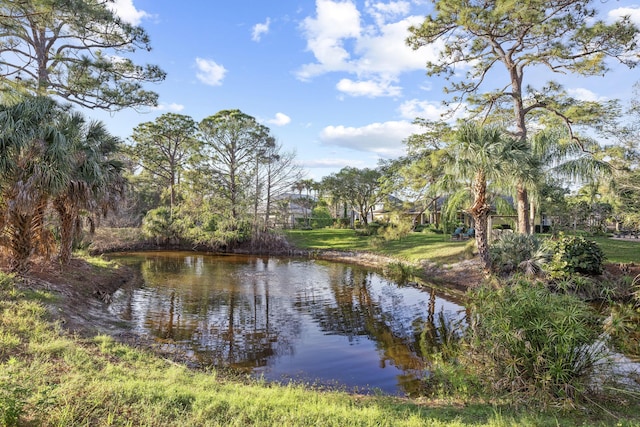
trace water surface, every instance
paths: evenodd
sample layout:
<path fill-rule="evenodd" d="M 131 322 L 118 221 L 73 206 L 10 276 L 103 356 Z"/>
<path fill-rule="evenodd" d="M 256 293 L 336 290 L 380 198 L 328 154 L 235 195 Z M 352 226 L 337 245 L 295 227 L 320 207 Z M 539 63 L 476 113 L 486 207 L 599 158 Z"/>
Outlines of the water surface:
<path fill-rule="evenodd" d="M 110 309 L 121 318 L 131 321 L 137 333 L 150 335 L 157 340 L 175 345 L 193 355 L 201 364 L 235 368 L 269 380 L 286 381 L 291 379 L 322 385 L 336 386 L 365 393 L 377 390 L 392 394 L 412 394 L 420 388 L 427 368 L 422 353 L 437 340 L 438 319 L 461 319 L 464 315 L 463 307 L 436 294 L 435 290 L 399 286 L 373 271 L 353 265 L 313 260 L 235 255 L 216 255 L 188 252 L 146 252 L 112 256 L 140 269 L 144 284 L 135 289 L 122 289 L 115 294 Z"/>

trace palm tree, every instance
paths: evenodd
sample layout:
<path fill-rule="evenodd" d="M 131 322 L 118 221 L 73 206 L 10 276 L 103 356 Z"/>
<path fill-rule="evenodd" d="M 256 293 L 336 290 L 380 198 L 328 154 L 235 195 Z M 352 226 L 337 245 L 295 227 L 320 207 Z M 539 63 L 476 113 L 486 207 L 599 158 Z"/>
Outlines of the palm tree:
<path fill-rule="evenodd" d="M 540 166 L 545 168 L 544 173 L 539 176 L 552 176 L 573 181 L 586 181 L 596 183 L 602 178 L 606 178 L 612 176 L 612 168 L 610 164 L 597 158 L 594 154 L 602 149 L 596 142 L 590 139 L 584 138 L 581 145 L 577 145 L 572 139 L 568 131 L 564 128 L 548 128 L 533 135 L 530 143 L 532 154 Z M 530 234 L 532 234 L 535 223 L 535 213 L 537 202 L 536 198 L 537 192 L 535 188 L 531 188 L 529 193 L 533 195 L 530 206 Z M 539 181 L 536 186 L 540 185 Z"/>
<path fill-rule="evenodd" d="M 15 105 L 0 108 L 0 202 L 3 206 L 0 219 L 1 243 L 9 249 L 11 270 L 18 273 L 23 273 L 29 270 L 31 256 L 38 251 L 43 252 L 52 242 L 51 235 L 44 230 L 44 217 L 45 208 L 50 197 L 60 194 L 67 186 L 70 174 L 69 142 L 65 134 L 57 127 L 64 112 L 54 101 L 43 97 L 27 99 Z"/>
<path fill-rule="evenodd" d="M 454 135 L 454 141 L 444 149 L 446 153 L 444 165 L 444 174 L 435 186 L 437 190 L 449 191 L 450 195 L 448 202 L 450 208 L 463 203 L 467 204 L 465 211 L 473 218 L 475 229 L 475 237 L 479 256 L 486 271 L 490 268 L 490 261 L 488 239 L 488 218 L 491 211 L 491 194 L 488 190 L 489 186 L 499 188 L 516 176 L 516 171 L 526 168 L 529 156 L 525 145 L 518 139 L 508 138 L 498 127 L 484 127 L 473 122 L 469 122 L 460 127 Z"/>
<path fill-rule="evenodd" d="M 60 244 L 58 257 L 61 264 L 67 264 L 70 260 L 73 244 L 82 229 L 81 210 L 87 212 L 92 220 L 95 214 L 105 214 L 110 209 L 115 209 L 117 201 L 124 191 L 123 164 L 111 158 L 118 147 L 119 139 L 111 135 L 101 122 L 87 122 L 81 114 L 73 114 L 66 117 L 62 127 L 70 142 L 71 171 L 68 183 L 64 190 L 54 198 L 53 203 L 54 208 L 58 214 L 60 222 Z"/>

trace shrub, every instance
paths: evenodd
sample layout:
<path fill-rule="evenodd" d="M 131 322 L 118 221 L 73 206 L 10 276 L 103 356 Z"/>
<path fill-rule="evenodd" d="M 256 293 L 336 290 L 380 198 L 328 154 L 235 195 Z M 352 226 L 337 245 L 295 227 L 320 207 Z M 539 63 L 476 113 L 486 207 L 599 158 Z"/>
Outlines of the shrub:
<path fill-rule="evenodd" d="M 365 226 L 360 224 L 356 224 L 355 233 L 359 236 L 377 236 L 380 228 L 385 227 L 380 223 L 376 221 L 369 223 Z"/>
<path fill-rule="evenodd" d="M 322 207 L 317 207 L 313 209 L 312 214 L 312 219 L 311 226 L 316 229 L 319 228 L 323 228 L 331 226 L 333 224 L 333 220 L 330 210 L 325 206 L 320 206 Z"/>
<path fill-rule="evenodd" d="M 407 281 L 411 278 L 419 275 L 420 269 L 414 266 L 410 265 L 400 262 L 389 262 L 384 269 L 384 275 L 395 282 L 402 285 L 407 283 Z"/>
<path fill-rule="evenodd" d="M 350 219 L 348 218 L 338 218 L 333 222 L 333 227 L 339 229 L 343 229 L 350 228 L 351 226 Z"/>
<path fill-rule="evenodd" d="M 160 207 L 149 211 L 148 211 L 143 220 L 142 227 L 145 234 L 150 237 L 167 242 L 173 239 L 177 239 L 179 235 L 174 219 L 171 214 L 171 210 L 167 207 Z"/>
<path fill-rule="evenodd" d="M 550 258 L 550 253 L 543 248 L 540 240 L 535 235 L 526 235 L 515 233 L 505 233 L 490 247 L 491 267 L 494 272 L 502 274 L 510 274 L 519 271 L 531 276 L 539 274 L 542 270 L 543 266 Z"/>
<path fill-rule="evenodd" d="M 412 232 L 413 226 L 412 222 L 409 218 L 405 218 L 395 213 L 390 216 L 391 218 L 389 224 L 383 228 L 381 235 L 387 241 L 400 240 L 402 239 Z"/>
<path fill-rule="evenodd" d="M 519 394 L 544 404 L 553 401 L 571 401 L 580 397 L 586 389 L 593 366 L 601 357 L 601 347 L 594 345 L 598 338 L 598 325 L 599 317 L 588 304 L 571 295 L 555 294 L 542 285 L 520 279 L 514 283 L 497 289 L 480 288 L 472 294 L 472 318 L 469 337 L 472 361 L 484 377 L 487 384 L 495 389 Z"/>
<path fill-rule="evenodd" d="M 560 233 L 557 239 L 547 241 L 547 247 L 550 252 L 554 254 L 548 268 L 552 278 L 557 279 L 562 279 L 574 273 L 579 273 L 589 275 L 597 275 L 602 273 L 603 269 L 603 263 L 605 259 L 604 253 L 596 243 L 581 236 L 571 236 Z"/>

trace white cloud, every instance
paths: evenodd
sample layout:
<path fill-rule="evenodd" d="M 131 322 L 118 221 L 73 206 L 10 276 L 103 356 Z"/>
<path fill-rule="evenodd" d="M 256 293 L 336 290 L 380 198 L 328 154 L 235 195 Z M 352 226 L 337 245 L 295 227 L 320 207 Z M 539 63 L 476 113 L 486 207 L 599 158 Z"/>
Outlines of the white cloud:
<path fill-rule="evenodd" d="M 386 22 L 390 19 L 393 19 L 399 16 L 405 16 L 410 13 L 411 5 L 408 1 L 398 1 L 386 3 L 378 2 L 372 2 L 368 1 L 364 3 L 367 11 L 370 15 L 374 17 L 375 21 L 380 25 Z"/>
<path fill-rule="evenodd" d="M 339 91 L 347 94 L 353 96 L 379 97 L 380 96 L 399 96 L 401 93 L 401 87 L 391 85 L 391 82 L 385 81 L 376 81 L 372 80 L 360 81 L 353 81 L 346 78 L 339 81 L 336 87 Z"/>
<path fill-rule="evenodd" d="M 200 58 L 196 58 L 196 66 L 199 71 L 196 75 L 197 77 L 202 83 L 213 86 L 218 86 L 222 84 L 222 81 L 227 71 L 223 66 L 218 64 L 214 61 Z"/>
<path fill-rule="evenodd" d="M 420 132 L 420 128 L 407 121 L 391 121 L 382 123 L 375 123 L 360 127 L 331 126 L 325 127 L 321 133 L 320 138 L 321 142 L 325 145 L 332 145 L 344 147 L 359 151 L 375 153 L 382 157 L 389 158 L 394 158 L 405 154 L 403 141 L 413 134 Z"/>
<path fill-rule="evenodd" d="M 443 45 L 441 42 L 415 50 L 406 45 L 405 40 L 409 35 L 408 28 L 412 25 L 420 25 L 425 18 L 421 16 L 411 16 L 397 22 L 386 24 L 380 27 L 374 32 L 363 34 L 357 41 L 356 51 L 360 56 L 358 62 L 358 73 L 378 73 L 396 76 L 403 72 L 417 70 L 425 70 L 425 65 L 428 60 L 435 60 Z"/>
<path fill-rule="evenodd" d="M 436 58 L 441 49 L 442 43 L 423 47 L 415 51 L 405 44 L 405 40 L 409 35 L 408 28 L 412 25 L 419 25 L 424 20 L 424 16 L 407 16 L 411 8 L 410 2 L 402 1 L 387 3 L 367 1 L 365 7 L 368 14 L 374 17 L 374 23 L 366 23 L 353 1 L 316 0 L 316 17 L 306 17 L 301 26 L 302 32 L 307 41 L 307 49 L 315 56 L 315 62 L 302 65 L 295 75 L 301 80 L 309 80 L 316 76 L 332 72 L 344 72 L 355 75 L 356 79 L 342 79 L 338 85 L 338 89 L 352 96 L 394 96 L 400 93 L 401 87 L 389 84 L 397 82 L 400 74 L 405 72 L 424 69 L 427 61 Z"/>
<path fill-rule="evenodd" d="M 463 117 L 465 110 L 464 105 L 460 106 L 451 117 L 450 108 L 439 102 L 427 101 L 413 99 L 404 102 L 400 105 L 399 110 L 402 117 L 412 121 L 418 118 L 436 121 L 442 120 L 451 121 Z"/>
<path fill-rule="evenodd" d="M 303 21 L 301 27 L 307 40 L 307 49 L 312 52 L 317 60 L 318 64 L 305 65 L 297 75 L 304 80 L 327 71 L 340 71 L 348 67 L 349 53 L 343 44 L 345 39 L 358 37 L 361 32 L 360 23 L 360 14 L 355 5 L 349 1 L 336 2 L 329 0 L 316 0 L 316 18 L 307 17 Z"/>
<path fill-rule="evenodd" d="M 629 16 L 631 21 L 637 25 L 640 25 L 640 7 L 621 7 L 609 11 L 608 16 L 610 20 L 617 20 L 624 16 Z"/>
<path fill-rule="evenodd" d="M 116 0 L 112 3 L 107 2 L 107 6 L 119 17 L 124 21 L 130 24 L 135 25 L 139 25 L 142 19 L 152 16 L 144 11 L 136 9 L 133 4 L 133 0 Z"/>
<path fill-rule="evenodd" d="M 256 42 L 260 41 L 263 34 L 268 34 L 271 21 L 270 18 L 267 18 L 265 23 L 259 23 L 255 25 L 252 29 L 252 40 Z"/>
<path fill-rule="evenodd" d="M 184 110 L 185 106 L 181 104 L 177 104 L 175 103 L 165 104 L 162 103 L 153 109 L 159 111 L 164 111 L 179 112 L 183 110 Z"/>
<path fill-rule="evenodd" d="M 577 100 L 591 102 L 591 101 L 598 102 L 607 100 L 607 97 L 599 96 L 595 93 L 588 89 L 584 88 L 574 88 L 572 89 L 567 89 L 568 94 Z"/>
<path fill-rule="evenodd" d="M 291 118 L 285 114 L 283 113 L 278 112 L 273 119 L 267 120 L 267 123 L 272 124 L 276 126 L 284 126 L 290 123 L 291 122 Z"/>

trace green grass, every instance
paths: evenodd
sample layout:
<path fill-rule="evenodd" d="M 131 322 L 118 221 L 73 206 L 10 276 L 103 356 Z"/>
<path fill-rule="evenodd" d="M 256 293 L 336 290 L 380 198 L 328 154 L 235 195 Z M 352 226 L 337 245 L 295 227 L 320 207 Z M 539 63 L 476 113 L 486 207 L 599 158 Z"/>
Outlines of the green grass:
<path fill-rule="evenodd" d="M 146 351 L 123 345 L 106 336 L 83 339 L 68 335 L 47 320 L 47 311 L 41 302 L 33 300 L 4 280 L 0 292 L 0 417 L 0 425 L 59 426 L 384 426 L 548 426 L 611 425 L 615 421 L 621 426 L 639 426 L 631 415 L 619 415 L 615 419 L 603 412 L 596 414 L 585 411 L 566 413 L 555 412 L 543 413 L 499 407 L 479 401 L 418 401 L 382 396 L 357 396 L 341 392 L 316 390 L 304 385 L 279 385 L 221 374 L 215 370 L 197 371 L 156 356 Z"/>
<path fill-rule="evenodd" d="M 598 244 L 603 251 L 606 257 L 606 262 L 617 263 L 640 263 L 640 238 L 636 241 L 629 241 L 604 237 L 589 237 Z"/>
<path fill-rule="evenodd" d="M 373 243 L 374 239 L 368 236 L 360 236 L 350 229 L 337 229 L 326 228 L 310 230 L 285 230 L 286 237 L 297 247 L 303 249 L 339 250 L 344 251 L 366 251 L 391 256 L 410 262 L 415 262 L 426 259 L 439 263 L 451 263 L 467 258 L 470 251 L 468 245 L 473 244 L 473 240 L 461 241 L 451 240 L 448 234 L 424 233 L 412 233 L 400 240 L 385 242 L 378 246 Z M 589 237 L 597 242 L 605 254 L 607 262 L 616 263 L 640 263 L 640 241 L 627 241 L 605 237 Z"/>
<path fill-rule="evenodd" d="M 463 241 L 451 240 L 448 234 L 424 233 L 411 233 L 403 239 L 383 242 L 377 246 L 376 239 L 369 236 L 360 236 L 350 229 L 339 229 L 323 228 L 325 229 L 301 230 L 287 230 L 285 233 L 290 242 L 300 249 L 310 249 L 350 251 L 364 251 L 391 256 L 409 262 L 415 262 L 426 259 L 439 263 L 447 263 L 456 262 L 466 258 L 469 251 L 467 246 L 471 241 Z"/>
<path fill-rule="evenodd" d="M 372 249 L 371 240 L 369 237 L 356 235 L 355 231 L 351 229 L 344 229 L 322 228 L 321 229 L 305 230 L 285 230 L 284 232 L 288 240 L 293 243 L 296 247 L 303 249 L 323 249 L 351 251 L 368 251 Z"/>

